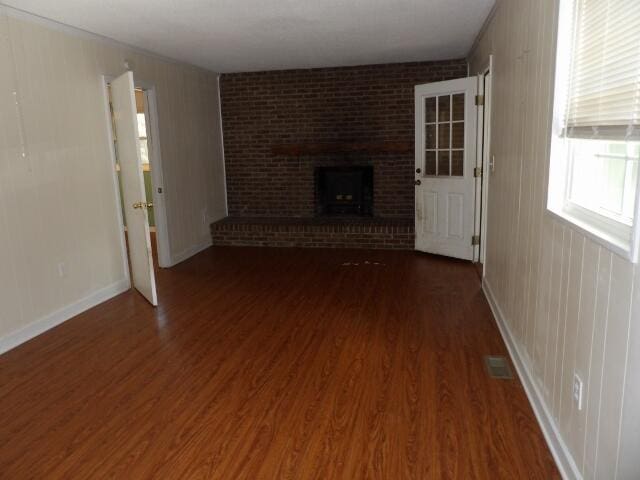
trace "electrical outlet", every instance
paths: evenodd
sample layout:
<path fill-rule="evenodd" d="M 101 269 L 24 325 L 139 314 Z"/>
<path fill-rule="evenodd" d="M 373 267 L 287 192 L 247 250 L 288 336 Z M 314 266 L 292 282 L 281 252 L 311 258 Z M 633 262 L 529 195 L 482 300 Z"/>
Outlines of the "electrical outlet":
<path fill-rule="evenodd" d="M 203 226 L 204 224 L 205 226 L 208 222 L 207 223 L 208 218 L 206 209 L 203 209 L 201 212 L 201 217 Z"/>
<path fill-rule="evenodd" d="M 572 394 L 578 410 L 582 410 L 583 402 L 583 383 L 581 379 L 576 372 L 574 373 Z"/>
<path fill-rule="evenodd" d="M 66 267 L 64 262 L 60 262 L 59 264 L 58 262 L 57 268 L 59 277 L 65 277 L 66 273 Z"/>

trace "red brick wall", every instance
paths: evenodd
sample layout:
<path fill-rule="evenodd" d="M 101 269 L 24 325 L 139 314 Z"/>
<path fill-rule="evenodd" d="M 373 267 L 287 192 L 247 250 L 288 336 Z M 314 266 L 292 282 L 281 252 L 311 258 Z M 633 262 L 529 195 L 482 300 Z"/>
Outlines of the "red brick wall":
<path fill-rule="evenodd" d="M 233 216 L 312 216 L 314 212 L 314 169 L 315 165 L 374 164 L 374 214 L 385 217 L 412 217 L 414 213 L 414 154 L 354 154 L 329 157 L 290 157 L 271 154 L 271 146 L 277 144 L 356 142 L 414 142 L 414 85 L 467 76 L 466 60 L 442 61 L 299 70 L 222 74 L 221 79 L 221 96 L 229 214 Z"/>

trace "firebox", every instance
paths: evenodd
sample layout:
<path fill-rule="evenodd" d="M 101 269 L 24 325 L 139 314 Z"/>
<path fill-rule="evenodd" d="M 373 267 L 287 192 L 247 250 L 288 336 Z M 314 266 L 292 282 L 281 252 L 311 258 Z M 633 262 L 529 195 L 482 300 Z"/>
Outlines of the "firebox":
<path fill-rule="evenodd" d="M 316 214 L 321 215 L 352 215 L 371 216 L 373 212 L 373 166 L 341 166 L 339 167 L 315 167 L 315 174 Z"/>

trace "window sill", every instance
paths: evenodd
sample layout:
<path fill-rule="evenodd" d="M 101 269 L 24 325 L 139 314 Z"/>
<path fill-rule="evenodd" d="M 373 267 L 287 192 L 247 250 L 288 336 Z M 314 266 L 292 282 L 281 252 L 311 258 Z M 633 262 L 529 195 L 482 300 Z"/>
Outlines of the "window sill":
<path fill-rule="evenodd" d="M 635 253 L 630 240 L 622 239 L 601 228 L 600 228 L 585 220 L 564 210 L 558 211 L 548 207 L 547 211 L 551 216 L 575 230 L 581 233 L 590 239 L 623 258 L 634 263 L 637 261 Z"/>

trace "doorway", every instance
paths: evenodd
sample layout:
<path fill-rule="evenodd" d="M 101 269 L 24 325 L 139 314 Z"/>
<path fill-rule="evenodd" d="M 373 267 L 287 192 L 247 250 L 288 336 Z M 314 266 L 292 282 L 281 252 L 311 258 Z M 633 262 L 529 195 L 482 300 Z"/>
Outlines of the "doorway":
<path fill-rule="evenodd" d="M 162 195 L 163 191 L 156 118 L 154 88 L 134 83 L 133 73 L 129 71 L 114 79 L 105 79 L 105 98 L 108 103 L 109 133 L 111 140 L 116 188 L 119 201 L 119 216 L 122 226 L 122 248 L 125 267 L 133 286 L 153 305 L 157 305 L 157 296 L 155 280 L 157 266 L 167 266 L 168 245 Z"/>

